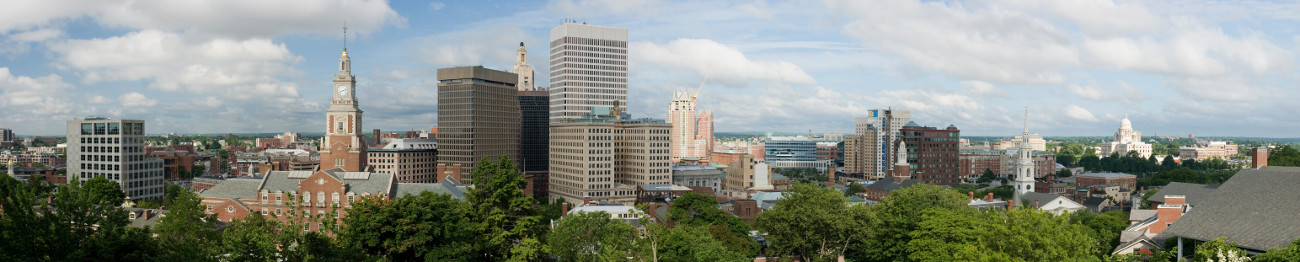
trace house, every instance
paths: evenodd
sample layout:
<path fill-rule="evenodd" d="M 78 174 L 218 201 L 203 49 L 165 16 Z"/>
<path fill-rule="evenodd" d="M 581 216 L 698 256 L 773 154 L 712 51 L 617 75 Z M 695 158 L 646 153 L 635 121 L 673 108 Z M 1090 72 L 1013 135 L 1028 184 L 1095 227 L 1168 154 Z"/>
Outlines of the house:
<path fill-rule="evenodd" d="M 1208 241 L 1221 237 L 1250 254 L 1257 254 L 1275 248 L 1283 248 L 1300 238 L 1300 219 L 1296 219 L 1296 214 L 1300 214 L 1300 205 L 1295 200 L 1300 198 L 1300 190 L 1295 190 L 1295 185 L 1300 184 L 1300 167 L 1284 167 L 1264 166 L 1257 169 L 1243 169 L 1221 185 L 1207 194 L 1204 199 L 1191 205 L 1177 222 L 1169 226 L 1163 233 L 1178 239 L 1180 255 L 1192 255 L 1191 250 L 1185 250 L 1197 243 Z M 1164 195 L 1165 204 L 1159 207 L 1177 206 L 1176 199 L 1169 195 Z M 1189 197 L 1187 201 L 1198 200 Z"/>
<path fill-rule="evenodd" d="M 1179 195 L 1167 195 L 1163 198 L 1169 203 L 1158 206 L 1154 209 L 1135 209 L 1130 212 L 1130 226 L 1121 232 L 1120 239 L 1121 244 L 1112 251 L 1111 255 L 1139 253 L 1140 254 L 1148 254 L 1160 247 L 1159 243 L 1169 236 L 1162 235 L 1168 227 L 1176 222 L 1188 211 L 1193 207 L 1186 202 L 1186 197 Z"/>
<path fill-rule="evenodd" d="M 1027 206 L 1031 206 L 1044 211 L 1048 211 L 1054 214 L 1059 215 L 1073 212 L 1084 209 L 1084 206 L 1063 196 L 1056 194 L 1032 192 L 1026 192 L 1021 195 L 1021 199 L 1026 203 L 1018 203 Z"/>

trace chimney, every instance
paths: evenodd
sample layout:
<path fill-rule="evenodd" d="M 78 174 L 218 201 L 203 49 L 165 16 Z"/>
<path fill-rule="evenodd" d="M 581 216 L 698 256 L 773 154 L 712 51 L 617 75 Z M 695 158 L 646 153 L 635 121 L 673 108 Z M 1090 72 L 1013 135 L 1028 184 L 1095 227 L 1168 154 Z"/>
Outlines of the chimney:
<path fill-rule="evenodd" d="M 972 192 L 968 192 L 968 199 L 969 201 L 973 201 L 974 200 L 974 196 L 975 192 L 971 191 Z"/>
<path fill-rule="evenodd" d="M 379 145 L 380 141 L 380 136 L 381 130 L 379 129 L 373 129 L 373 133 L 374 145 Z"/>
<path fill-rule="evenodd" d="M 834 167 L 829 167 L 827 168 L 828 174 L 828 187 L 833 188 L 831 189 L 835 188 L 836 180 Z"/>
<path fill-rule="evenodd" d="M 144 209 L 142 214 L 142 218 L 145 220 L 148 220 L 151 214 L 151 210 L 147 209 Z"/>
<path fill-rule="evenodd" d="M 1252 149 L 1251 159 L 1252 161 L 1252 168 L 1257 169 L 1267 165 L 1267 160 L 1269 152 L 1267 146 L 1261 146 Z"/>
<path fill-rule="evenodd" d="M 1041 209 L 1041 208 L 1040 204 L 1038 200 L 1036 200 L 1035 203 L 1035 209 Z"/>
<path fill-rule="evenodd" d="M 566 201 L 566 203 L 562 203 L 562 209 L 561 218 L 566 217 L 569 210 L 569 205 Z"/>
<path fill-rule="evenodd" d="M 591 197 L 589 196 L 585 196 L 587 197 L 584 197 L 583 205 L 581 206 L 587 206 L 589 205 L 591 201 Z"/>
<path fill-rule="evenodd" d="M 1007 201 L 1007 209 L 1010 210 L 1014 210 L 1014 201 Z"/>
<path fill-rule="evenodd" d="M 990 201 L 990 203 L 993 199 L 993 193 L 989 192 L 991 193 L 987 193 L 986 198 L 985 196 L 986 201 Z"/>

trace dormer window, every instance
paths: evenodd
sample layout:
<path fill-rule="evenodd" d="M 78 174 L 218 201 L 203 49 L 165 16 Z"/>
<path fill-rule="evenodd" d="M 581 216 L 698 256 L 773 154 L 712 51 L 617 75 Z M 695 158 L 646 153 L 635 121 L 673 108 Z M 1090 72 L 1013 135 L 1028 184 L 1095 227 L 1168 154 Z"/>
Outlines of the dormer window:
<path fill-rule="evenodd" d="M 135 220 L 137 217 L 137 213 L 135 212 L 130 212 L 129 215 L 129 219 L 131 220 Z"/>

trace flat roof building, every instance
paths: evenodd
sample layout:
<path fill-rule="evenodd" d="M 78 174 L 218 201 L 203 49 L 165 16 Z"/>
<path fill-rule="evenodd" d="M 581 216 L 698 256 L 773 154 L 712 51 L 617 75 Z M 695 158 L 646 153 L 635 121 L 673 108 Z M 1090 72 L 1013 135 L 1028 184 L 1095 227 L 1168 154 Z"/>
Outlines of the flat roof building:
<path fill-rule="evenodd" d="M 439 148 L 438 165 L 448 167 L 459 165 L 459 179 L 469 184 L 474 183 L 469 176 L 476 164 L 484 158 L 496 159 L 501 156 L 506 156 L 516 163 L 520 162 L 520 105 L 516 88 L 517 74 L 489 69 L 480 66 L 444 68 L 437 70 L 438 86 L 438 136 Z"/>
<path fill-rule="evenodd" d="M 552 29 L 550 33 L 550 68 L 551 122 L 563 119 L 576 119 L 588 114 L 591 107 L 611 107 L 627 105 L 628 30 L 620 28 L 573 23 L 565 23 Z"/>
<path fill-rule="evenodd" d="M 81 184 L 96 176 L 104 177 L 117 183 L 131 200 L 152 199 L 162 199 L 164 192 L 164 178 L 163 159 L 147 158 L 144 151 L 145 120 L 119 120 L 97 117 L 67 121 L 67 138 L 68 146 L 66 152 L 68 159 L 67 175 L 70 181 L 76 178 Z"/>

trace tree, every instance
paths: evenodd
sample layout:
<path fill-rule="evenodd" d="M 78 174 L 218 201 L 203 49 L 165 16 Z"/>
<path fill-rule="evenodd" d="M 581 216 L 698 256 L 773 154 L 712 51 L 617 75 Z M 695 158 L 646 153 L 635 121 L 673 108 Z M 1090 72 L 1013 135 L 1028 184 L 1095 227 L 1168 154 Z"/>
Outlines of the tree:
<path fill-rule="evenodd" d="M 347 226 L 340 229 L 339 235 L 341 240 L 370 254 L 380 256 L 392 261 L 408 261 L 423 260 L 428 261 L 473 260 L 478 253 L 475 243 L 465 240 L 474 238 L 478 233 L 470 216 L 469 205 L 450 196 L 426 191 L 418 195 L 409 195 L 390 200 L 386 200 L 373 197 L 365 197 L 353 204 L 348 216 L 342 219 Z"/>
<path fill-rule="evenodd" d="M 1300 166 L 1300 151 L 1290 145 L 1287 145 L 1271 150 L 1268 155 L 1268 165 L 1277 166 Z"/>
<path fill-rule="evenodd" d="M 1069 215 L 1070 223 L 1084 226 L 1088 229 L 1087 233 L 1096 241 L 1092 246 L 1103 247 L 1107 247 L 1094 250 L 1097 256 L 1103 256 L 1109 253 L 1109 247 L 1113 247 L 1119 245 L 1119 233 L 1129 226 L 1128 219 L 1128 214 L 1120 210 L 1111 211 L 1098 215 L 1094 214 L 1087 210 L 1080 210 Z"/>
<path fill-rule="evenodd" d="M 1229 243 L 1223 238 L 1217 238 L 1211 241 L 1203 243 L 1197 246 L 1192 261 L 1201 262 L 1213 261 L 1216 262 L 1228 262 L 1249 261 L 1246 252 L 1234 246 L 1235 243 Z"/>
<path fill-rule="evenodd" d="M 470 174 L 475 185 L 465 196 L 471 207 L 471 216 L 478 224 L 477 229 L 481 232 L 479 244 L 484 256 L 483 260 L 502 260 L 513 257 L 512 248 L 538 248 L 539 240 L 546 231 L 537 208 L 537 200 L 522 192 L 527 183 L 520 172 L 508 157 L 502 156 L 496 161 L 491 161 L 487 158 L 482 159 Z M 519 254 L 537 254 L 534 252 L 524 252 L 520 250 Z M 526 243 L 531 245 L 520 245 Z"/>
<path fill-rule="evenodd" d="M 232 221 L 223 232 L 216 248 L 220 254 L 225 254 L 224 261 L 275 261 L 284 260 L 278 249 L 282 247 L 288 247 L 292 242 L 284 240 L 278 233 L 282 225 L 276 221 L 266 219 L 260 215 L 252 214 L 244 218 Z"/>
<path fill-rule="evenodd" d="M 721 242 L 714 238 L 706 227 L 680 225 L 668 231 L 658 253 L 661 261 L 690 261 L 703 262 L 726 261 L 754 261 L 749 254 L 729 250 Z"/>
<path fill-rule="evenodd" d="M 893 191 L 878 204 L 871 209 L 875 218 L 869 227 L 875 229 L 870 232 L 872 241 L 864 243 L 860 248 L 855 248 L 849 254 L 849 258 L 855 261 L 892 261 L 903 260 L 907 258 L 907 244 L 912 240 L 908 233 L 919 227 L 918 218 L 922 216 L 922 211 L 933 208 L 951 210 L 961 208 L 967 208 L 968 198 L 953 190 L 947 190 L 935 185 L 915 185 L 909 187 Z"/>
<path fill-rule="evenodd" d="M 638 248 L 634 246 L 638 233 L 636 228 L 622 221 L 612 219 L 609 213 L 601 212 L 579 212 L 558 220 L 554 229 L 546 238 L 550 253 L 564 261 L 603 261 L 626 260 L 625 258 L 633 255 Z"/>
<path fill-rule="evenodd" d="M 1178 162 L 1176 161 L 1172 155 L 1166 155 L 1164 159 L 1161 161 L 1161 165 L 1162 169 L 1166 170 L 1170 170 L 1178 168 L 1180 166 Z"/>
<path fill-rule="evenodd" d="M 1074 155 L 1065 154 L 1061 154 L 1056 156 L 1056 161 L 1060 164 L 1067 167 L 1076 165 L 1079 159 Z"/>
<path fill-rule="evenodd" d="M 807 261 L 830 261 L 842 254 L 853 244 L 864 242 L 871 224 L 875 219 L 865 205 L 848 206 L 847 200 L 843 195 L 832 189 L 799 182 L 783 193 L 784 198 L 778 201 L 771 210 L 760 213 L 756 222 L 756 228 L 767 233 L 772 249 L 769 254 L 783 257 L 798 256 Z"/>
<path fill-rule="evenodd" d="M 863 186 L 859 183 L 849 183 L 844 193 L 846 197 L 848 196 L 852 196 L 859 193 L 863 193 L 866 192 L 865 187 Z"/>
<path fill-rule="evenodd" d="M 155 227 L 155 231 L 163 245 L 163 249 L 169 251 L 164 256 L 164 260 L 179 261 L 211 261 L 216 259 L 215 249 L 209 248 L 210 244 L 219 243 L 219 235 L 215 232 L 217 218 L 213 215 L 205 213 L 205 208 L 201 204 L 202 198 L 193 192 L 183 191 L 178 194 L 167 215 L 160 218 L 159 224 Z"/>
<path fill-rule="evenodd" d="M 713 196 L 694 193 L 687 193 L 673 200 L 673 204 L 669 209 L 668 217 L 678 226 L 687 226 L 704 228 L 703 231 L 710 234 L 716 240 L 721 242 L 730 251 L 746 255 L 754 255 L 758 250 L 758 243 L 748 236 L 749 227 L 738 217 L 728 214 L 717 208 L 718 204 Z"/>
<path fill-rule="evenodd" d="M 1061 178 L 1069 177 L 1073 175 L 1071 171 L 1068 169 L 1059 169 L 1055 174 L 1056 177 Z"/>
<path fill-rule="evenodd" d="M 1064 216 L 1056 216 L 1047 212 L 1031 209 L 1003 210 L 977 210 L 969 208 L 952 209 L 933 208 L 922 210 L 917 229 L 907 233 L 910 238 L 904 256 L 914 261 L 1075 261 L 1098 260 L 1093 250 L 1098 248 L 1083 226 L 1070 224 Z"/>
<path fill-rule="evenodd" d="M 1255 257 L 1254 260 L 1258 262 L 1271 262 L 1294 261 L 1300 261 L 1300 240 L 1296 240 L 1286 247 L 1268 250 L 1267 252 Z"/>
<path fill-rule="evenodd" d="M 977 183 L 981 184 L 985 184 L 990 183 L 995 180 L 998 179 L 997 175 L 990 169 L 986 169 L 977 180 Z"/>

